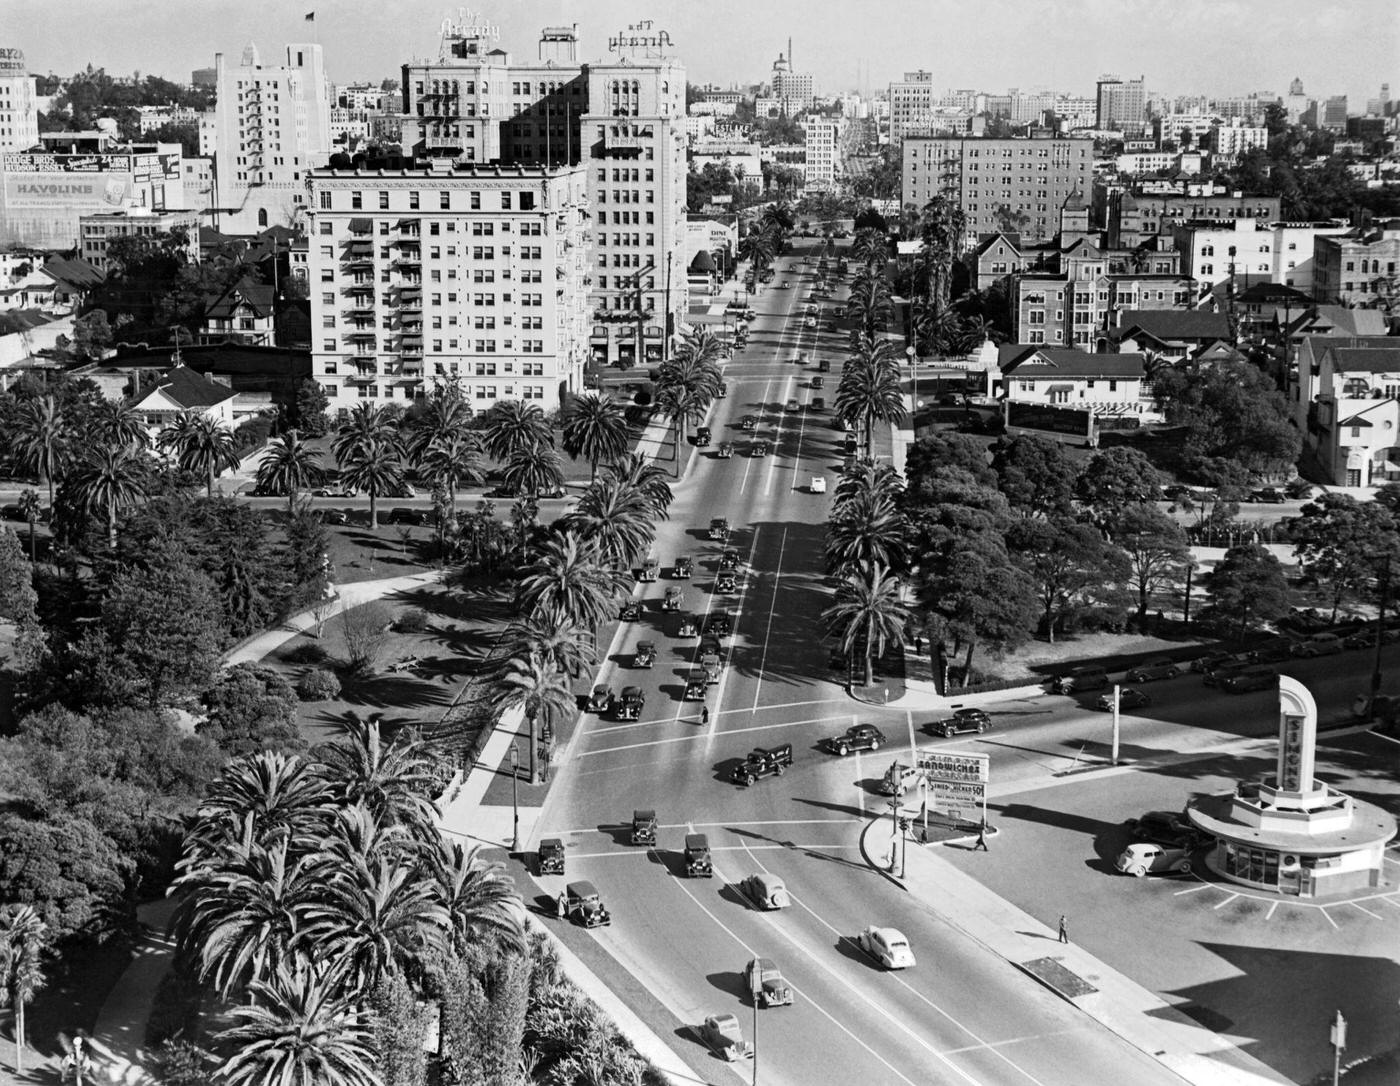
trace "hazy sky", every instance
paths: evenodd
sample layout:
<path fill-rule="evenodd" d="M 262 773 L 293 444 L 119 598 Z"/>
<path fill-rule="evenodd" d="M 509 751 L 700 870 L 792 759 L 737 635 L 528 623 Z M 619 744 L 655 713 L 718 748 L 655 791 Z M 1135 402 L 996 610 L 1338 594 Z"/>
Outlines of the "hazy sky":
<path fill-rule="evenodd" d="M 671 34 L 693 83 L 763 80 L 791 35 L 798 69 L 815 73 L 822 93 L 853 88 L 859 71 L 877 89 L 907 70 L 929 69 L 937 87 L 969 87 L 998 92 L 1043 87 L 1090 94 L 1099 74 L 1146 75 L 1149 88 L 1167 93 L 1231 94 L 1263 89 L 1285 94 L 1290 79 L 1300 75 L 1308 95 L 1348 94 L 1355 112 L 1388 81 L 1400 97 L 1400 0 L 1028 0 L 689 0 L 685 3 L 603 0 L 508 0 L 470 9 L 501 28 L 501 45 L 519 57 L 533 58 L 540 26 L 578 23 L 582 60 L 602 58 L 609 35 L 644 17 Z M 193 68 L 211 66 L 216 51 L 235 63 L 247 41 L 255 40 L 267 62 L 289 41 L 317 40 L 324 46 L 329 76 L 339 82 L 395 76 L 405 59 L 437 55 L 440 22 L 455 6 L 420 0 L 0 0 L 0 46 L 20 47 L 32 71 L 70 73 L 90 63 L 124 75 L 135 70 L 187 81 Z"/>

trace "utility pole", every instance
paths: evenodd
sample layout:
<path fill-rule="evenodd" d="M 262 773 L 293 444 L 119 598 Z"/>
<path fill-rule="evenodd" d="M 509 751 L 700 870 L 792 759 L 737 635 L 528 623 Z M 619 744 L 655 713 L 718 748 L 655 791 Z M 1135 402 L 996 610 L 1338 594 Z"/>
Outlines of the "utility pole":
<path fill-rule="evenodd" d="M 1120 704 L 1121 686 L 1115 682 L 1113 689 L 1112 718 L 1112 745 L 1111 764 L 1117 767 L 1119 760 L 1120 730 Z"/>
<path fill-rule="evenodd" d="M 1330 1033 L 1330 1042 L 1334 1049 L 1334 1060 L 1332 1082 L 1334 1086 L 1339 1086 L 1341 1058 L 1346 1046 L 1346 1039 L 1347 1023 L 1341 1012 L 1337 1009 Z"/>

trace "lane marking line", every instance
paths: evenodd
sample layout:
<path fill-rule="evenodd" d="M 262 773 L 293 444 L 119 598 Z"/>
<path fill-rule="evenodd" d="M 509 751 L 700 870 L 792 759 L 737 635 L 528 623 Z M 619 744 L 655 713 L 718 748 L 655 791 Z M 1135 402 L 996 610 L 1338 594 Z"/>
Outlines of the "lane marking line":
<path fill-rule="evenodd" d="M 680 735 L 652 741 L 618 745 L 581 752 L 576 757 L 581 758 L 635 749 L 679 743 L 692 742 L 709 738 L 706 734 L 697 733 Z M 831 718 L 817 718 L 813 719 L 753 726 L 746 728 L 729 730 L 724 733 L 726 737 L 770 730 L 776 730 L 819 723 Z"/>
<path fill-rule="evenodd" d="M 1346 903 L 1357 909 L 1373 919 L 1382 919 L 1380 915 L 1369 911 L 1356 902 L 1355 901 Z"/>
<path fill-rule="evenodd" d="M 771 629 L 776 611 L 776 601 L 781 586 L 783 558 L 785 554 L 788 528 L 785 524 L 779 549 L 777 567 L 774 572 L 772 594 L 759 663 L 757 667 L 754 700 L 750 710 L 756 710 L 759 703 L 767 651 L 771 635 Z"/>

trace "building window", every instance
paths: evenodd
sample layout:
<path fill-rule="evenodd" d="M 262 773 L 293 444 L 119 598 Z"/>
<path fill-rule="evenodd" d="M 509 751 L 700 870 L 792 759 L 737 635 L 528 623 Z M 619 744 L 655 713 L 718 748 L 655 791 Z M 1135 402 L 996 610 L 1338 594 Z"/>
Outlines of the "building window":
<path fill-rule="evenodd" d="M 351 191 L 351 208 L 354 210 L 358 210 L 362 209 L 363 202 L 362 197 L 362 193 L 358 191 Z"/>
<path fill-rule="evenodd" d="M 439 191 L 439 204 L 440 210 L 450 210 L 451 204 L 449 191 Z"/>

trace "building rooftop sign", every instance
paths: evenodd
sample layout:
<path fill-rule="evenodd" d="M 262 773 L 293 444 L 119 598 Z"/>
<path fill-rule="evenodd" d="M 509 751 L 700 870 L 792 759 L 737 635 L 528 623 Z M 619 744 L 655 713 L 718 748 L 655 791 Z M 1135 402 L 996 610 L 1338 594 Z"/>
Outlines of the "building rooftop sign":
<path fill-rule="evenodd" d="M 486 23 L 482 13 L 472 12 L 463 6 L 458 8 L 455 15 L 450 12 L 443 19 L 440 30 L 443 39 L 488 39 L 499 41 L 501 37 L 500 25 Z"/>
<path fill-rule="evenodd" d="M 622 53 L 640 50 L 647 56 L 660 56 L 663 49 L 670 48 L 673 44 L 667 31 L 663 30 L 654 30 L 653 20 L 643 20 L 627 27 L 626 30 L 610 37 L 608 43 L 608 51 Z"/>
<path fill-rule="evenodd" d="M 27 75 L 27 68 L 22 50 L 15 48 L 0 48 L 0 76 Z"/>

